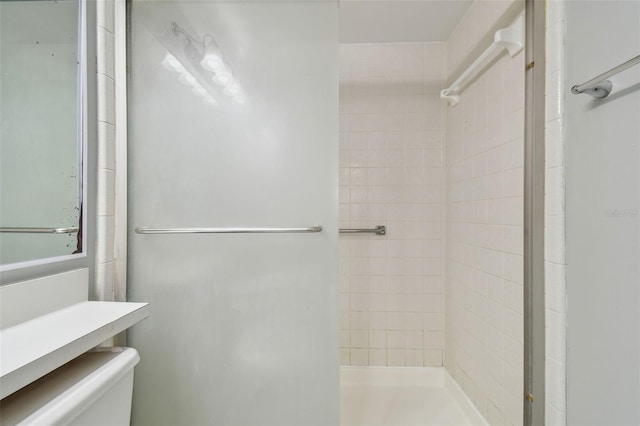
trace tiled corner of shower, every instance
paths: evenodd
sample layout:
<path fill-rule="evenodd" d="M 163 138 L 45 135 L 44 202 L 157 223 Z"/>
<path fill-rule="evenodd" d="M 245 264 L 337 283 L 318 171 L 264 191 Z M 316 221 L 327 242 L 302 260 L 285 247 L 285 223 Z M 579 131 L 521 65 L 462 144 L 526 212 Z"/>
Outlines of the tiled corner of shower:
<path fill-rule="evenodd" d="M 445 367 L 491 424 L 521 424 L 523 404 L 520 397 L 523 385 L 523 258 L 524 96 L 524 56 L 521 52 L 515 59 L 505 55 L 465 91 L 460 103 L 448 116 L 448 134 L 445 158 L 447 175 L 446 254 L 446 351 Z"/>
<path fill-rule="evenodd" d="M 340 47 L 340 228 L 369 228 L 386 224 L 386 236 L 347 234 L 340 236 L 341 328 L 341 364 L 367 366 L 441 366 L 443 358 L 442 195 L 442 145 L 444 137 L 444 108 L 438 94 L 445 82 L 446 52 L 444 43 L 345 44 Z"/>
<path fill-rule="evenodd" d="M 95 299 L 103 301 L 126 301 L 125 279 L 126 275 L 126 219 L 127 215 L 126 196 L 126 167 L 117 167 L 126 164 L 126 73 L 125 65 L 126 37 L 125 0 L 97 0 L 96 4 L 96 28 L 97 130 L 97 174 L 96 249 L 94 283 L 93 290 Z"/>
<path fill-rule="evenodd" d="M 445 312 L 445 367 L 490 424 L 522 424 L 523 354 L 523 242 L 524 134 L 524 51 L 513 57 L 502 55 L 463 91 L 458 106 L 447 108 L 447 136 L 444 155 L 446 187 Z M 470 62 L 469 55 L 498 22 L 505 22 L 512 13 L 517 2 L 474 2 L 451 36 L 447 45 L 450 70 L 457 74 L 458 64 Z"/>
<path fill-rule="evenodd" d="M 109 301 L 114 299 L 115 266 L 114 251 L 115 211 L 115 91 L 114 42 L 114 0 L 97 0 L 96 5 L 97 33 L 97 76 L 98 136 L 97 140 L 98 152 L 97 196 L 96 231 L 97 235 L 96 246 L 94 292 L 96 300 Z"/>
<path fill-rule="evenodd" d="M 566 424 L 566 295 L 565 224 L 565 136 L 566 116 L 565 100 L 566 87 L 564 87 L 566 69 L 565 48 L 565 18 L 564 1 L 554 0 L 547 3 L 546 14 L 546 67 L 547 81 L 546 94 L 545 167 L 545 301 L 547 339 L 545 347 L 546 356 L 545 369 L 545 408 L 546 424 L 552 426 L 562 426 Z"/>

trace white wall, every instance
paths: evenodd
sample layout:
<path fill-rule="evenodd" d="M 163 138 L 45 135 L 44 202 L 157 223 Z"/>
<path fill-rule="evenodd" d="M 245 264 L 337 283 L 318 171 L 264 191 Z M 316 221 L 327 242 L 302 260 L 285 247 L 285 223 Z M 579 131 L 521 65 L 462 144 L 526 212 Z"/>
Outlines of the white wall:
<path fill-rule="evenodd" d="M 640 54 L 640 3 L 636 1 L 603 1 L 581 2 L 566 2 L 566 50 L 567 64 L 565 93 L 567 97 L 566 116 L 566 159 L 567 311 L 567 423 L 573 425 L 640 424 L 640 270 L 640 149 L 640 65 L 611 78 L 615 89 L 607 99 L 595 102 L 590 96 L 568 94 L 568 89 Z"/>
<path fill-rule="evenodd" d="M 442 238 L 442 145 L 444 134 L 444 108 L 438 93 L 444 84 L 446 57 L 444 43 L 409 43 L 405 44 L 341 44 L 340 79 L 340 228 L 364 228 L 387 225 L 387 236 L 340 234 L 341 286 L 341 365 L 442 366 L 443 334 Z"/>
<path fill-rule="evenodd" d="M 524 51 L 512 58 L 505 54 L 463 91 L 459 105 L 447 109 L 447 134 L 444 157 L 446 170 L 445 335 L 445 366 L 491 425 L 522 424 L 523 412 L 523 256 Z M 475 2 L 450 38 L 448 45 L 450 81 L 458 76 L 458 69 L 475 58 L 477 50 L 483 51 L 489 44 L 477 44 L 488 35 L 492 36 L 496 24 L 513 11 L 513 2 Z"/>
<path fill-rule="evenodd" d="M 129 262 L 128 293 L 130 299 L 150 301 L 156 314 L 128 332 L 128 341 L 141 355 L 134 384 L 133 424 L 328 425 L 339 424 L 338 339 L 338 11 L 336 2 L 133 2 L 129 91 Z M 246 96 L 244 103 L 234 102 L 226 91 L 212 81 L 213 74 L 186 60 L 184 39 L 169 32 L 173 21 L 200 39 L 206 34 L 215 37 L 227 64 Z M 272 234 L 142 235 L 133 233 L 135 226 L 168 227 L 303 227 L 321 224 L 322 233 Z M 206 102 L 199 92 L 181 82 L 187 74 L 168 70 L 162 63 L 170 50 L 218 102 L 218 106 Z"/>

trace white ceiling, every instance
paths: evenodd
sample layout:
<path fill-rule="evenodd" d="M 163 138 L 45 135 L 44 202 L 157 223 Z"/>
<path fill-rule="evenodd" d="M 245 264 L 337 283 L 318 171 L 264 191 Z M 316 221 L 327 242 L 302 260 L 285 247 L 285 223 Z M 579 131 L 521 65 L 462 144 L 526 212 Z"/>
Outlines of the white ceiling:
<path fill-rule="evenodd" d="M 340 0 L 340 43 L 419 42 L 427 42 L 446 41 L 453 30 L 471 4 L 473 0 Z"/>

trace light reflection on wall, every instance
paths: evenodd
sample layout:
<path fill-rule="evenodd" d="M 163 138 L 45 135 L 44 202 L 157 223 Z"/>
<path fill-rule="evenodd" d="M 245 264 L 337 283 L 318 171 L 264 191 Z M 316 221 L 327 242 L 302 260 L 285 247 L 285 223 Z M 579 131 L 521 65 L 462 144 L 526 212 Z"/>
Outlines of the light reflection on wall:
<path fill-rule="evenodd" d="M 171 54 L 167 53 L 162 63 L 165 68 L 178 74 L 178 78 L 181 84 L 191 87 L 192 92 L 197 96 L 202 97 L 205 102 L 216 107 L 218 103 L 216 100 L 197 80 L 189 71 L 187 71 L 180 61 Z"/>
<path fill-rule="evenodd" d="M 231 68 L 226 62 L 218 45 L 211 34 L 206 34 L 201 41 L 173 22 L 171 26 L 171 31 L 175 37 L 182 36 L 186 42 L 182 47 L 181 52 L 167 53 L 163 61 L 163 66 L 167 69 L 178 74 L 179 81 L 183 84 L 190 87 L 195 95 L 200 96 L 207 102 L 213 105 L 218 105 L 218 101 L 211 92 L 218 89 L 234 103 L 239 104 L 246 104 L 246 98 L 240 84 L 233 75 Z M 187 63 L 180 60 L 182 56 L 186 58 Z M 214 84 L 207 84 L 210 79 Z M 212 77 L 209 73 L 213 73 Z"/>
<path fill-rule="evenodd" d="M 205 53 L 201 63 L 203 68 L 214 73 L 212 81 L 222 88 L 224 93 L 238 103 L 242 103 L 247 102 L 240 85 L 234 77 L 229 67 L 226 65 L 221 52 L 215 41 L 211 35 L 207 35 L 204 42 L 205 46 Z M 207 43 L 207 37 L 210 41 Z"/>

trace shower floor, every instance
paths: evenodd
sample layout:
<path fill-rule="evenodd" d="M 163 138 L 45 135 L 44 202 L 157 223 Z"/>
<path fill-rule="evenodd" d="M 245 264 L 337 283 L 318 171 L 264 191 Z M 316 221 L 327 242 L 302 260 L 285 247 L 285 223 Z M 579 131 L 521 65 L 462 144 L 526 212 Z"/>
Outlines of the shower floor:
<path fill-rule="evenodd" d="M 458 386 L 443 368 L 368 367 L 341 367 L 341 426 L 425 426 L 429 425 L 446 426 L 488 425 Z"/>

